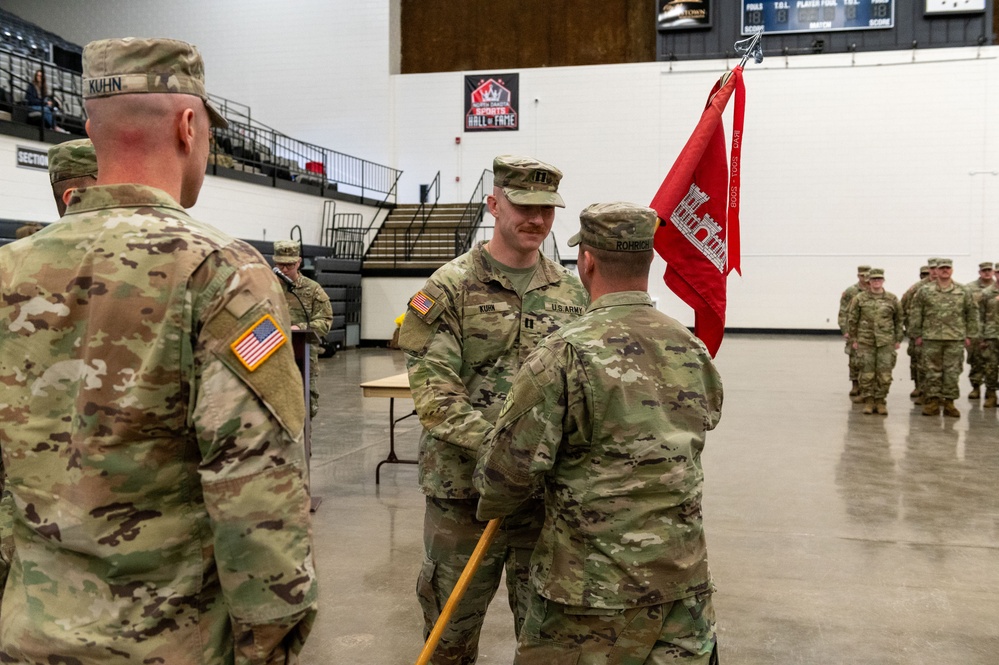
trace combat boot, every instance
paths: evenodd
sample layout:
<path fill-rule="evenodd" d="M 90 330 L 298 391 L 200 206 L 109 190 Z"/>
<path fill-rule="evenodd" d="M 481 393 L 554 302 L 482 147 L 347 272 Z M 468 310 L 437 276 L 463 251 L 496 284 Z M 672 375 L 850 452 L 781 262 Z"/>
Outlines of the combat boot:
<path fill-rule="evenodd" d="M 924 402 L 922 410 L 922 414 L 926 416 L 937 416 L 940 412 L 940 406 L 938 400 L 932 397 L 927 397 Z"/>
<path fill-rule="evenodd" d="M 870 415 L 874 413 L 875 407 L 875 403 L 874 399 L 870 397 L 864 398 L 865 406 L 863 410 L 863 414 Z"/>
<path fill-rule="evenodd" d="M 987 389 L 985 395 L 985 400 L 983 404 L 984 408 L 997 408 L 997 396 L 995 390 Z"/>
<path fill-rule="evenodd" d="M 859 380 L 852 380 L 852 387 L 849 393 L 849 396 L 854 397 L 858 396 L 860 392 L 859 384 Z"/>
<path fill-rule="evenodd" d="M 980 389 L 980 385 L 973 384 L 973 389 L 968 395 L 969 400 L 978 400 L 981 396 Z"/>
<path fill-rule="evenodd" d="M 876 404 L 876 414 L 885 416 L 889 414 L 888 413 L 885 400 L 878 400 Z"/>
<path fill-rule="evenodd" d="M 920 395 L 916 397 L 913 401 L 915 405 L 920 405 L 924 404 L 924 397 L 920 391 Z"/>
<path fill-rule="evenodd" d="M 954 404 L 953 400 L 948 399 L 944 401 L 943 410 L 944 416 L 949 417 L 956 418 L 960 416 L 960 412 Z"/>
<path fill-rule="evenodd" d="M 920 397 L 922 393 L 918 387 L 915 387 L 910 394 L 909 398 L 914 399 Z"/>

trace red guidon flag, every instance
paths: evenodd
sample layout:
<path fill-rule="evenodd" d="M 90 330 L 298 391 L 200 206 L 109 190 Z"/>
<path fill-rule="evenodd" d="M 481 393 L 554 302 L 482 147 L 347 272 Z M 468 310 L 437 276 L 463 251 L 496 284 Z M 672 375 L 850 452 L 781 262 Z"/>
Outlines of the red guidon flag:
<path fill-rule="evenodd" d="M 740 272 L 739 199 L 741 156 L 745 95 L 741 67 L 737 66 L 715 84 L 697 126 L 670 170 L 650 205 L 658 213 L 660 223 L 655 236 L 654 247 L 667 264 L 664 278 L 666 285 L 695 311 L 695 332 L 714 358 L 722 341 L 725 321 L 727 275 L 733 270 Z M 730 166 L 727 158 L 722 115 L 734 91 L 735 97 Z"/>

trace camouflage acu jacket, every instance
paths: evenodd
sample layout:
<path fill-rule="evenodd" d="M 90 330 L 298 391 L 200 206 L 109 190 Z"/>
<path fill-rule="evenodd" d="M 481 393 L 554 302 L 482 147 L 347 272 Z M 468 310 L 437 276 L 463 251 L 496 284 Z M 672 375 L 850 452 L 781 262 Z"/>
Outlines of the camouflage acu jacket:
<path fill-rule="evenodd" d="M 303 328 L 308 322 L 308 327 L 322 337 L 329 333 L 333 319 L 332 307 L 329 297 L 318 283 L 300 274 L 292 292 L 285 291 L 287 304 L 290 312 L 292 324 Z"/>
<path fill-rule="evenodd" d="M 981 324 L 979 337 L 982 339 L 999 339 L 999 289 L 994 285 L 983 289 L 980 293 L 979 307 Z"/>
<path fill-rule="evenodd" d="M 850 304 L 855 296 L 864 290 L 860 285 L 855 283 L 846 288 L 841 295 L 838 316 L 838 324 L 841 334 L 848 334 L 848 317 Z"/>
<path fill-rule="evenodd" d="M 480 520 L 509 514 L 542 483 L 545 491 L 546 522 L 532 558 L 532 582 L 540 595 L 562 604 L 600 608 L 619 608 L 660 604 L 711 589 L 701 511 L 703 475 L 700 458 L 706 431 L 714 428 L 720 419 L 723 393 L 721 380 L 704 346 L 677 322 L 654 309 L 645 292 L 620 292 L 602 296 L 591 305 L 584 316 L 547 338 L 527 360 L 514 382 L 491 439 L 476 468 L 475 482 L 480 494 L 478 513 Z"/>
<path fill-rule="evenodd" d="M 278 282 L 256 250 L 190 218 L 165 192 L 135 184 L 76 189 L 66 217 L 23 241 L 0 248 L 0 443 L 13 502 L 15 554 L 0 606 L 0 662 L 240 663 L 277 661 L 300 648 L 311 627 L 317 597 L 301 434 L 305 415 L 300 382 L 290 343 L 280 344 L 266 360 L 260 347 L 287 335 L 288 315 Z"/>
<path fill-rule="evenodd" d="M 901 342 L 903 338 L 902 315 L 901 306 L 896 296 L 887 292 L 879 294 L 863 291 L 856 296 L 851 303 L 849 317 L 849 327 L 850 339 L 861 344 L 876 346 L 893 345 Z"/>
<path fill-rule="evenodd" d="M 918 290 L 913 298 L 909 316 L 909 337 L 935 340 L 954 341 L 978 337 L 979 313 L 971 294 L 964 286 L 952 282 L 949 288 L 941 289 L 938 283 L 933 282 Z"/>
<path fill-rule="evenodd" d="M 424 494 L 440 498 L 470 498 L 477 495 L 471 481 L 478 449 L 491 431 L 513 379 L 522 362 L 544 337 L 583 314 L 588 298 L 580 280 L 559 265 L 543 257 L 522 300 L 507 277 L 492 268 L 480 244 L 437 270 L 411 302 L 399 335 L 400 347 L 406 352 L 411 391 L 424 430 L 420 444 L 419 481 Z"/>
<path fill-rule="evenodd" d="M 922 279 L 909 287 L 900 299 L 900 304 L 902 309 L 903 325 L 906 337 L 915 337 L 909 333 L 909 312 L 911 308 L 912 299 L 917 291 L 929 283 L 929 277 Z"/>

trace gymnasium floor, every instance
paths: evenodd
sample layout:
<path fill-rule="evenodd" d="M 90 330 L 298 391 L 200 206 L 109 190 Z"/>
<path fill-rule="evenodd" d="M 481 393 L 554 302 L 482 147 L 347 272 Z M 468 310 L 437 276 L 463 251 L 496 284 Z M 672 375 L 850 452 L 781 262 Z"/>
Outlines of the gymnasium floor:
<path fill-rule="evenodd" d="M 721 662 L 727 664 L 995 665 L 999 660 L 999 427 L 996 411 L 959 399 L 962 416 L 957 420 L 923 417 L 909 402 L 908 358 L 901 348 L 887 417 L 865 416 L 850 402 L 843 342 L 834 337 L 729 336 L 716 360 L 727 389 L 721 425 L 709 435 L 703 459 L 706 478 L 704 507 L 710 564 L 715 578 Z M 414 662 L 421 648 L 421 616 L 414 583 L 421 563 L 423 499 L 417 488 L 415 465 L 383 465 L 380 486 L 375 485 L 375 465 L 388 454 L 388 399 L 363 398 L 357 384 L 405 371 L 402 353 L 381 348 L 344 351 L 322 362 L 322 409 L 314 424 L 313 489 L 324 500 L 313 520 L 321 588 L 320 616 L 302 657 L 305 664 L 397 665 Z M 492 604 L 481 641 L 479 663 L 511 663 L 514 646 L 511 615 L 502 589 Z M 420 425 L 413 417 L 397 425 L 397 446 L 400 457 L 415 458 Z M 412 400 L 397 400 L 396 417 L 412 410 Z"/>

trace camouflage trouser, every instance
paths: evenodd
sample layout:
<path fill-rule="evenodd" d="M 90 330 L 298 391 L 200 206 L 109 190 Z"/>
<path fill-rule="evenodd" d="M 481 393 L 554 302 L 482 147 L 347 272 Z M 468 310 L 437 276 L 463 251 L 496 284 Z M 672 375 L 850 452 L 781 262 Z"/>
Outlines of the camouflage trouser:
<path fill-rule="evenodd" d="M 921 386 L 923 377 L 922 360 L 922 347 L 915 344 L 914 338 L 909 338 L 907 345 L 907 353 L 910 358 L 910 377 L 918 388 Z"/>
<path fill-rule="evenodd" d="M 923 366 L 925 373 L 925 379 L 922 389 L 927 398 L 956 399 L 959 395 L 958 381 L 963 369 L 964 347 L 963 341 L 939 340 L 924 340 L 922 345 L 923 349 Z"/>
<path fill-rule="evenodd" d="M 850 340 L 846 340 L 845 352 L 849 357 L 849 377 L 851 381 L 859 381 L 860 366 L 857 359 L 857 355 L 853 347 L 853 342 Z"/>
<path fill-rule="evenodd" d="M 315 417 L 318 412 L 318 402 L 319 398 L 318 385 L 319 364 L 318 351 L 319 353 L 318 344 L 310 344 L 310 417 Z"/>
<path fill-rule="evenodd" d="M 861 396 L 882 400 L 886 398 L 892 381 L 892 371 L 896 363 L 896 351 L 893 344 L 877 346 L 859 344 L 857 351 L 858 362 L 860 366 L 859 383 Z"/>
<path fill-rule="evenodd" d="M 983 346 L 980 351 L 983 361 L 983 382 L 989 390 L 999 390 L 999 339 L 984 339 Z"/>
<path fill-rule="evenodd" d="M 506 518 L 445 630 L 431 660 L 432 665 L 472 665 L 477 659 L 479 635 L 488 605 L 494 596 L 505 567 L 509 602 L 514 615 L 515 634 L 519 633 L 533 592 L 529 580 L 530 558 L 544 522 L 544 505 L 540 500 L 527 502 L 518 512 Z M 417 594 L 424 613 L 424 639 L 428 636 L 457 582 L 487 523 L 474 519 L 478 499 L 442 499 L 427 497 L 424 528 L 425 559 L 417 584 Z"/>
<path fill-rule="evenodd" d="M 661 605 L 615 610 L 608 610 L 561 605 L 535 594 L 519 638 L 514 665 L 630 665 L 680 663 L 692 665 L 711 665 L 717 663 L 717 651 L 715 617 L 710 591 L 703 594 Z"/>
<path fill-rule="evenodd" d="M 971 339 L 971 345 L 967 350 L 967 362 L 970 368 L 969 377 L 970 383 L 974 386 L 978 386 L 983 383 L 984 371 L 983 359 L 980 347 L 981 339 Z"/>

